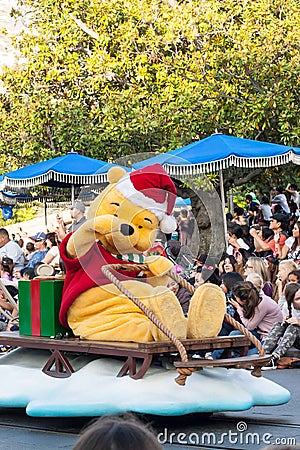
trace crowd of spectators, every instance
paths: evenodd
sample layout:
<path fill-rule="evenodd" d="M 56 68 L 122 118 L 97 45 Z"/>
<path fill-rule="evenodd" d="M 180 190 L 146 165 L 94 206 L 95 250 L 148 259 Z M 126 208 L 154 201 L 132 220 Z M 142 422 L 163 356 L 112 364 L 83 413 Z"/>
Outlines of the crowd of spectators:
<path fill-rule="evenodd" d="M 300 236 L 300 197 L 295 184 L 290 184 L 284 189 L 280 187 L 274 188 L 271 196 L 263 195 L 260 201 L 253 192 L 245 196 L 245 208 L 236 205 L 232 215 L 227 213 L 227 248 L 221 258 L 217 259 L 210 255 L 201 254 L 197 257 L 192 271 L 183 270 L 183 274 L 195 288 L 204 283 L 213 283 L 219 285 L 226 294 L 227 302 L 227 313 L 237 319 L 265 345 L 267 351 L 275 350 L 269 366 L 275 368 L 279 358 L 292 346 L 300 350 L 300 306 L 298 302 L 300 295 Z M 225 321 L 219 335 L 240 333 L 229 326 Z M 223 351 L 219 350 L 204 356 L 210 359 L 216 359 L 221 357 Z M 280 338 L 284 343 L 283 347 L 272 349 L 270 343 L 276 343 Z M 293 299 L 287 294 L 292 286 L 294 294 Z M 250 349 L 249 354 L 256 352 L 256 348 Z M 187 302 L 184 306 L 184 312 L 187 313 Z M 296 326 L 296 330 L 290 329 Z"/>
<path fill-rule="evenodd" d="M 227 313 L 239 321 L 259 339 L 269 349 L 269 333 L 281 333 L 281 339 L 287 329 L 288 342 L 300 349 L 300 338 L 297 333 L 291 333 L 291 327 L 300 326 L 298 300 L 300 289 L 296 289 L 300 281 L 300 216 L 299 211 L 300 197 L 295 185 L 290 184 L 284 189 L 278 186 L 271 197 L 264 195 L 259 200 L 253 191 L 245 196 L 245 208 L 236 204 L 232 215 L 227 213 L 227 224 L 226 249 L 222 257 L 217 259 L 210 255 L 200 254 L 195 258 L 189 247 L 195 227 L 195 221 L 190 212 L 183 208 L 177 216 L 178 222 L 177 235 L 167 236 L 167 241 L 157 249 L 158 242 L 149 250 L 148 254 L 162 254 L 174 263 L 176 272 L 182 274 L 196 288 L 204 283 L 218 284 L 227 296 Z M 59 268 L 59 244 L 68 232 L 76 230 L 85 220 L 85 206 L 79 201 L 70 207 L 73 221 L 69 229 L 65 226 L 60 215 L 57 216 L 57 230 L 53 232 L 40 232 L 28 237 L 24 236 L 11 240 L 5 228 L 0 228 L 0 261 L 1 279 L 16 284 L 19 279 L 31 279 L 39 273 L 39 268 L 43 265 Z M 177 297 L 185 314 L 187 314 L 191 295 L 174 281 L 170 281 L 169 287 Z M 224 322 L 220 335 L 234 334 L 238 332 Z M 205 356 L 209 358 L 221 358 L 222 349 Z M 282 354 L 282 350 L 275 349 L 273 364 Z M 288 295 L 290 285 L 294 285 L 294 296 Z M 5 298 L 1 298 L 0 307 L 5 308 Z M 249 349 L 250 354 L 256 349 Z M 280 328 L 278 323 L 283 324 Z"/>

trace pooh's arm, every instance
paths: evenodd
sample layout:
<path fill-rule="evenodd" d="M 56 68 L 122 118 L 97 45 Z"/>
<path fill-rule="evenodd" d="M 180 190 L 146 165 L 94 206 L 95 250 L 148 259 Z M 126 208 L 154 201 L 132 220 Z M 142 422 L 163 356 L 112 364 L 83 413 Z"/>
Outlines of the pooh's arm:
<path fill-rule="evenodd" d="M 145 259 L 145 262 L 148 266 L 148 270 L 144 272 L 147 278 L 147 282 L 153 286 L 167 285 L 169 278 L 168 273 L 172 268 L 174 266 L 172 262 L 165 257 L 161 256 L 150 256 Z"/>
<path fill-rule="evenodd" d="M 103 215 L 95 218 L 90 219 L 83 223 L 72 235 L 69 240 L 66 248 L 68 257 L 75 259 L 81 257 L 86 254 L 95 242 L 101 235 L 105 235 L 107 233 L 111 230 L 111 223 L 107 216 Z"/>

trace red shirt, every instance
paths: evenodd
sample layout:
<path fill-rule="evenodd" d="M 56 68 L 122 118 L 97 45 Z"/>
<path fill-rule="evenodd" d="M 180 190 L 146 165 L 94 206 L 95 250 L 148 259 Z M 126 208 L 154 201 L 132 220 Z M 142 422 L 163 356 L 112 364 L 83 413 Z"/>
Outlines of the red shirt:
<path fill-rule="evenodd" d="M 278 256 L 278 249 L 276 248 L 274 238 L 273 238 L 269 241 L 267 241 L 267 243 L 269 247 L 272 251 L 275 258 Z M 287 238 L 286 235 L 282 234 L 281 233 L 279 240 L 279 245 L 280 249 L 282 249 Z"/>
<path fill-rule="evenodd" d="M 69 233 L 64 239 L 60 245 L 60 251 L 61 257 L 66 269 L 66 276 L 63 289 L 61 306 L 59 316 L 59 320 L 63 326 L 68 327 L 67 318 L 67 311 L 77 297 L 82 293 L 94 287 L 112 283 L 102 272 L 101 267 L 107 264 L 135 264 L 128 261 L 121 261 L 112 255 L 100 244 L 95 242 L 87 253 L 80 258 L 72 259 L 67 256 L 66 247 L 72 233 Z M 138 272 L 134 270 L 130 271 L 113 271 L 113 273 L 120 281 L 136 278 Z"/>

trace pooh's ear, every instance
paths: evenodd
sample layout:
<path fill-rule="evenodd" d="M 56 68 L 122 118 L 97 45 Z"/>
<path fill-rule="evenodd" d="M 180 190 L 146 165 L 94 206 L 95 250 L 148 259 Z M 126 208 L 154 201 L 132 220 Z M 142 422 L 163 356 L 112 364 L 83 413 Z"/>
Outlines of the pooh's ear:
<path fill-rule="evenodd" d="M 110 184 L 117 183 L 126 173 L 125 169 L 124 169 L 120 167 L 112 167 L 108 172 L 107 177 Z"/>

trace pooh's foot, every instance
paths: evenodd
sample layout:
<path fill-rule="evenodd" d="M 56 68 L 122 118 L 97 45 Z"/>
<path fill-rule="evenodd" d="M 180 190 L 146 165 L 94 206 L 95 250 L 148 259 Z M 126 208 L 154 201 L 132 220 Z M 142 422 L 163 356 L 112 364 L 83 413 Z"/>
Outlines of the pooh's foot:
<path fill-rule="evenodd" d="M 190 302 L 188 314 L 187 335 L 189 339 L 198 339 L 217 336 L 222 326 L 226 309 L 226 300 L 225 295 L 221 288 L 211 283 L 207 283 L 197 288 Z"/>
<path fill-rule="evenodd" d="M 173 292 L 162 286 L 153 288 L 152 294 L 149 300 L 148 306 L 165 327 L 169 329 L 178 339 L 185 339 L 187 332 L 187 321 L 184 315 L 180 304 Z M 153 324 L 152 332 L 154 341 L 158 341 L 169 340 L 166 334 L 160 330 L 157 326 Z"/>

